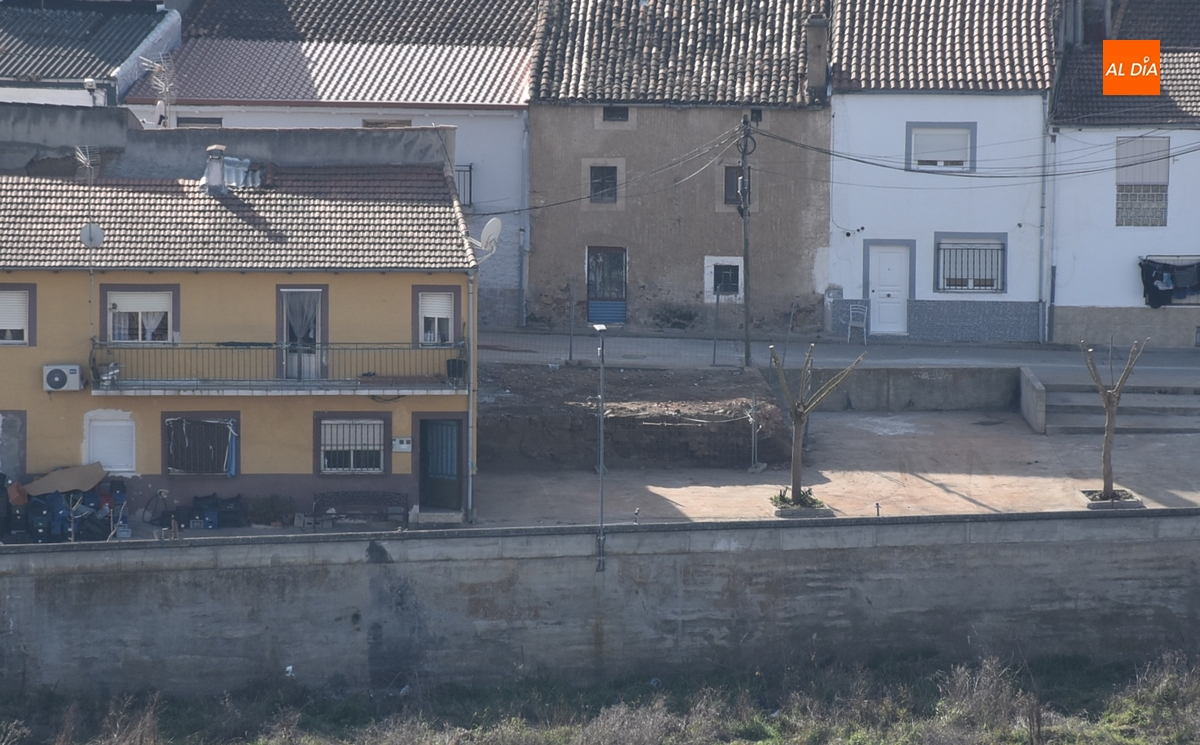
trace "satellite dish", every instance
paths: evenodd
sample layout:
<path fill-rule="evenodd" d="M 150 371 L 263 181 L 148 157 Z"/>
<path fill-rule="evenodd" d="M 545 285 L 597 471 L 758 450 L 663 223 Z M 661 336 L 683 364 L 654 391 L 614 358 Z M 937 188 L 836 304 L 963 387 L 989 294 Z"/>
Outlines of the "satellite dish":
<path fill-rule="evenodd" d="M 483 248 L 494 251 L 502 228 L 502 221 L 498 218 L 494 217 L 486 223 L 481 233 L 480 242 Z"/>
<path fill-rule="evenodd" d="M 103 244 L 104 238 L 104 232 L 98 223 L 87 223 L 82 229 L 80 235 L 80 239 L 84 246 L 90 249 L 97 249 Z"/>
<path fill-rule="evenodd" d="M 481 262 L 492 256 L 497 251 L 497 243 L 502 227 L 502 221 L 498 218 L 492 218 L 485 225 L 481 233 L 480 241 L 469 237 L 470 242 L 478 248 L 487 252 L 484 255 L 477 257 L 477 261 Z"/>

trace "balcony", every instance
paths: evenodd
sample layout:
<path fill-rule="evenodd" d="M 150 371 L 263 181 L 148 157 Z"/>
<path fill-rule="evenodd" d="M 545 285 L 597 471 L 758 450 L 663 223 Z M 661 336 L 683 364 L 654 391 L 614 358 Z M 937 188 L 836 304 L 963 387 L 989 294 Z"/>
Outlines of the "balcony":
<path fill-rule="evenodd" d="M 450 395 L 467 392 L 467 367 L 464 343 L 426 347 L 414 344 L 335 344 L 301 347 L 275 343 L 231 342 L 177 344 L 93 342 L 90 360 L 93 395 Z"/>

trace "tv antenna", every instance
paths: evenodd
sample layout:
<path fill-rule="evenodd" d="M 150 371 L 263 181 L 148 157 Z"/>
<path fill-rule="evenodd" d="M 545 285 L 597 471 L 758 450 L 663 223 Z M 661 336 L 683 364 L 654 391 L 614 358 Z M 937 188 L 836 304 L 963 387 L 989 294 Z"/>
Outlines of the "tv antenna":
<path fill-rule="evenodd" d="M 502 221 L 498 218 L 494 217 L 486 223 L 481 233 L 479 241 L 468 236 L 468 241 L 476 248 L 486 252 L 485 254 L 477 257 L 477 262 L 481 263 L 496 253 L 498 241 L 502 228 Z"/>
<path fill-rule="evenodd" d="M 175 102 L 176 88 L 176 73 L 173 61 L 169 53 L 163 53 L 158 56 L 157 60 L 139 56 L 139 65 L 151 75 L 151 84 L 158 95 L 154 116 L 156 125 L 167 129 L 171 126 L 170 119 L 171 108 Z"/>

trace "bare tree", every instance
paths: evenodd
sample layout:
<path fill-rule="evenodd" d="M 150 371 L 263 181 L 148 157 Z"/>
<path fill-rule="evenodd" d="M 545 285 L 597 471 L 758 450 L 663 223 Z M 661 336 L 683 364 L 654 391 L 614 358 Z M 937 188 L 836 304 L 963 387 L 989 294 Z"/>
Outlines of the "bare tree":
<path fill-rule="evenodd" d="M 791 490 L 793 499 L 801 498 L 803 461 L 802 454 L 803 436 L 808 418 L 814 409 L 846 380 L 856 367 L 867 356 L 865 351 L 851 365 L 833 376 L 813 394 L 809 393 L 812 383 L 812 369 L 815 344 L 810 344 L 805 360 L 801 368 L 799 385 L 797 395 L 793 396 L 781 362 L 773 345 L 769 348 L 772 362 L 779 379 L 793 425 L 793 436 L 791 470 Z"/>
<path fill-rule="evenodd" d="M 1110 362 L 1110 383 L 1106 386 L 1103 382 L 1094 360 L 1093 351 L 1082 339 L 1079 346 L 1084 355 L 1085 363 L 1101 397 L 1105 412 L 1105 426 L 1102 453 L 1102 465 L 1103 487 L 1100 499 L 1116 499 L 1112 466 L 1112 452 L 1114 443 L 1116 418 L 1122 391 L 1133 369 L 1149 341 L 1147 338 L 1144 342 L 1134 342 L 1120 378 L 1114 384 L 1111 366 L 1112 345 L 1109 346 Z"/>

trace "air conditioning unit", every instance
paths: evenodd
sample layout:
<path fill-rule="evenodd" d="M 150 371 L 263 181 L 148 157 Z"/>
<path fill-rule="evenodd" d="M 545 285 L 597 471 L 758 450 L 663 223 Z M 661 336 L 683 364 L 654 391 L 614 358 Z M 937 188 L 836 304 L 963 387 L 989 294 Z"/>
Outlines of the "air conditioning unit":
<path fill-rule="evenodd" d="M 83 390 L 84 384 L 79 365 L 63 364 L 44 365 L 43 372 L 43 380 L 44 390 L 48 392 L 69 391 Z"/>

